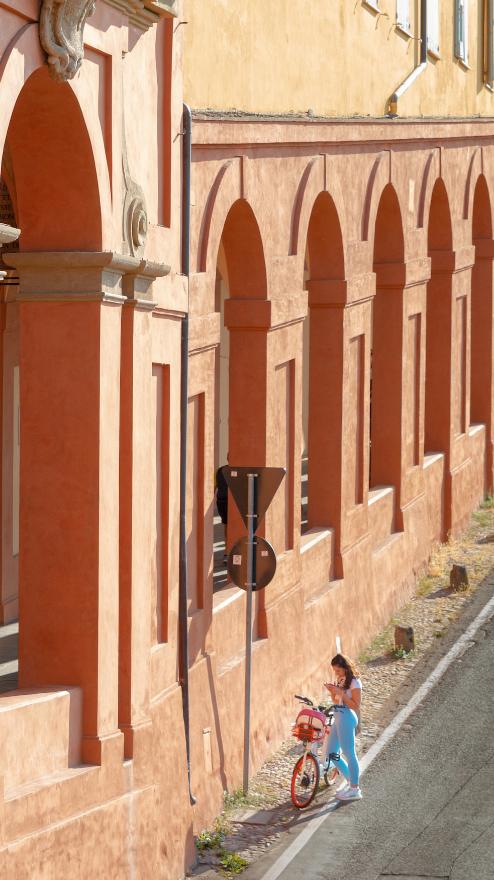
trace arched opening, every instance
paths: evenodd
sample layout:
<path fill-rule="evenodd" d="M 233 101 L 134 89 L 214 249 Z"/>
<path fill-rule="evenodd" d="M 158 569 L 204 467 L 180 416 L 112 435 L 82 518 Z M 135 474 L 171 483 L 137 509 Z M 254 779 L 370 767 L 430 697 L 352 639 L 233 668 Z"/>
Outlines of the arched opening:
<path fill-rule="evenodd" d="M 485 491 L 490 494 L 493 489 L 493 460 L 492 429 L 493 409 L 492 405 L 493 377 L 492 325 L 493 317 L 493 265 L 492 216 L 490 200 L 486 179 L 482 174 L 477 181 L 474 194 L 472 220 L 472 239 L 475 246 L 475 261 L 472 272 L 471 301 L 471 362 L 470 385 L 470 403 L 471 423 L 486 425 L 486 476 Z"/>
<path fill-rule="evenodd" d="M 401 485 L 402 451 L 403 337 L 404 241 L 400 206 L 394 189 L 389 183 L 383 190 L 377 211 L 374 244 L 373 267 L 376 277 L 376 292 L 373 302 L 370 385 L 370 433 L 369 484 L 370 488 L 387 486 L 394 487 L 396 509 Z M 418 411 L 418 401 L 413 405 Z"/>
<path fill-rule="evenodd" d="M 426 453 L 441 452 L 449 452 L 451 392 L 451 309 L 452 287 L 452 230 L 449 203 L 444 183 L 440 178 L 434 186 L 431 201 L 428 229 L 428 253 L 431 260 L 431 276 L 427 289 L 426 328 L 426 364 L 424 441 Z"/>
<path fill-rule="evenodd" d="M 21 229 L 21 239 L 3 248 L 4 255 L 17 251 L 101 250 L 101 217 L 94 161 L 89 138 L 80 107 L 70 86 L 53 83 L 46 68 L 32 74 L 19 94 L 9 124 L 0 165 L 0 221 Z M 20 542 L 19 528 L 20 498 L 20 376 L 18 279 L 15 270 L 10 269 L 1 287 L 1 368 L 2 472 L 3 476 L 0 611 L 0 623 L 6 624 L 11 648 L 3 658 L 8 664 L 4 680 L 10 687 L 16 685 L 15 663 L 11 655 L 17 640 L 11 637 L 18 627 L 19 605 L 19 564 Z"/>
<path fill-rule="evenodd" d="M 331 324 L 329 304 L 341 298 L 341 287 L 345 272 L 342 233 L 337 211 L 333 200 L 327 191 L 319 194 L 313 206 L 308 226 L 304 273 L 304 285 L 308 291 L 308 311 L 303 328 L 302 383 L 303 390 L 302 399 L 303 439 L 301 454 L 301 532 L 306 531 L 316 526 L 330 525 L 332 519 L 328 506 L 328 470 L 331 444 L 336 443 L 335 422 L 338 405 L 339 384 L 336 376 L 330 374 L 327 369 L 331 330 L 327 323 Z"/>
<path fill-rule="evenodd" d="M 100 203 L 94 158 L 89 136 L 81 110 L 73 91 L 67 84 L 56 83 L 50 78 L 47 68 L 37 71 L 28 79 L 17 100 L 8 129 L 4 154 L 8 167 L 8 176 L 16 210 L 16 217 L 21 233 L 19 245 L 22 251 L 97 251 L 101 249 L 102 227 Z"/>
<path fill-rule="evenodd" d="M 17 398 L 20 430 L 18 523 L 19 591 L 19 685 L 29 688 L 75 685 L 83 692 L 82 759 L 100 761 L 100 737 L 116 734 L 118 706 L 118 552 L 118 516 L 118 495 L 120 310 L 107 303 L 102 252 L 102 217 L 96 163 L 83 112 L 71 87 L 52 81 L 46 66 L 30 76 L 19 95 L 12 114 L 2 156 L 2 178 L 10 194 L 17 226 L 21 229 L 18 254 L 4 254 L 10 286 L 3 288 L 2 305 L 5 315 L 3 362 L 3 428 L 15 423 L 11 406 Z M 15 505 L 16 480 L 12 472 L 16 456 L 7 449 L 4 432 L 3 448 L 8 490 L 3 496 L 3 523 L 11 519 L 10 534 L 16 534 Z"/>
<path fill-rule="evenodd" d="M 233 504 L 228 502 L 228 495 L 220 469 L 229 462 L 239 465 L 264 461 L 266 416 L 263 395 L 265 380 L 256 377 L 257 369 L 265 365 L 265 328 L 249 330 L 247 312 L 244 318 L 235 311 L 235 304 L 247 300 L 265 300 L 267 293 L 267 282 L 262 242 L 256 218 L 248 202 L 242 199 L 235 202 L 229 210 L 223 229 L 216 262 L 215 310 L 220 316 L 220 343 L 215 354 L 215 434 L 214 443 L 217 502 L 214 514 L 213 551 L 213 591 L 217 591 L 227 584 L 226 558 L 228 550 L 243 528 Z"/>
<path fill-rule="evenodd" d="M 0 545 L 0 693 L 17 688 L 18 674 L 18 625 L 19 499 L 19 372 L 18 331 L 17 316 L 9 301 L 9 289 L 13 284 L 0 264 L 0 430 L 1 434 L 0 471 L 2 522 Z M 5 230 L 17 226 L 16 214 L 11 193 L 13 189 L 5 150 L 0 177 L 0 222 Z M 0 259 L 3 238 L 11 250 L 18 249 L 18 240 L 10 241 L 11 236 L 6 234 L 0 238 Z M 6 182 L 7 177 L 10 183 L 10 190 Z"/>

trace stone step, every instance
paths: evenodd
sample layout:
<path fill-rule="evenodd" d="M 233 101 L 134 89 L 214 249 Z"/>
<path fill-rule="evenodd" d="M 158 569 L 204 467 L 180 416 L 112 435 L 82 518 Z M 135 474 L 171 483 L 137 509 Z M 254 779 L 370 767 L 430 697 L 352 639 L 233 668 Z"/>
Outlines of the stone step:
<path fill-rule="evenodd" d="M 82 695 L 79 687 L 62 687 L 39 690 L 20 690 L 0 696 L 0 775 L 3 779 L 5 793 L 18 787 L 79 765 L 81 761 L 82 709 Z"/>
<path fill-rule="evenodd" d="M 94 791 L 98 784 L 98 777 L 101 771 L 100 767 L 93 765 L 83 765 L 78 767 L 69 768 L 7 790 L 4 797 L 4 826 L 7 830 L 6 842 L 14 841 L 18 838 L 26 838 L 32 834 L 38 834 L 41 828 L 47 828 L 66 821 L 68 804 L 72 815 L 88 812 L 88 791 Z M 35 872 L 32 876 L 38 878 L 39 874 Z"/>
<path fill-rule="evenodd" d="M 0 664 L 17 659 L 18 655 L 18 643 L 19 625 L 17 621 L 16 622 L 0 626 Z"/>

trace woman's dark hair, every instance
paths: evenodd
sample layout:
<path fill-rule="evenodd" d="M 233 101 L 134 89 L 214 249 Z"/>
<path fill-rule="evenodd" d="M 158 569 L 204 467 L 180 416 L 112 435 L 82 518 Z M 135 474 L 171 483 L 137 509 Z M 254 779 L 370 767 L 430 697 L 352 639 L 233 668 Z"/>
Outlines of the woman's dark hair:
<path fill-rule="evenodd" d="M 350 688 L 351 682 L 353 678 L 360 678 L 360 673 L 354 661 L 339 652 L 331 659 L 331 666 L 337 666 L 345 670 L 345 687 L 346 689 Z"/>

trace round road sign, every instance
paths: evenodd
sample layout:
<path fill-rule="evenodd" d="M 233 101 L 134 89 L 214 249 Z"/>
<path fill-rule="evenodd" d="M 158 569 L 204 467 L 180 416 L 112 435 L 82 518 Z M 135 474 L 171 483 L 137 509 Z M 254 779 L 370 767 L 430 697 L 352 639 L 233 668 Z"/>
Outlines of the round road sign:
<path fill-rule="evenodd" d="M 256 572 L 255 583 L 252 587 L 253 591 L 260 590 L 270 583 L 276 571 L 276 555 L 270 543 L 264 539 L 255 535 L 254 539 L 255 565 Z M 248 582 L 247 577 L 248 537 L 242 537 L 234 546 L 229 553 L 227 566 L 229 575 L 234 584 L 243 589 L 247 589 Z"/>

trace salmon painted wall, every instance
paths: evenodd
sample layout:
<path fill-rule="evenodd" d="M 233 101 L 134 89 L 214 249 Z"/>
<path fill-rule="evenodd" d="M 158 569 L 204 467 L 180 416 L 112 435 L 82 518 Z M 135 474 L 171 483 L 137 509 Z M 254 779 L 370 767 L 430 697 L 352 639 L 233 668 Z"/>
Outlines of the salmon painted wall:
<path fill-rule="evenodd" d="M 100 1 L 85 28 L 86 57 L 71 83 L 53 83 L 38 41 L 37 1 L 5 0 L 0 11 L 0 168 L 21 231 L 19 251 L 1 252 L 10 287 L 2 285 L 4 426 L 12 414 L 12 367 L 19 366 L 21 410 L 20 615 L 20 683 L 26 686 L 0 699 L 0 861 L 6 877 L 47 880 L 94 877 L 178 880 L 195 857 L 194 838 L 220 811 L 224 793 L 241 783 L 245 593 L 228 583 L 218 590 L 214 561 L 214 471 L 220 443 L 236 464 L 285 465 L 288 477 L 265 518 L 264 531 L 279 555 L 275 580 L 255 598 L 251 768 L 253 772 L 289 730 L 295 690 L 306 688 L 317 695 L 336 636 L 354 654 L 408 596 L 435 543 L 461 528 L 483 493 L 493 489 L 493 269 L 494 128 L 490 120 L 319 122 L 213 120 L 194 115 L 190 280 L 181 275 L 182 38 L 200 34 L 200 51 L 212 45 L 231 4 L 218 4 L 215 24 L 196 3 L 179 5 L 179 18 L 139 31 L 123 12 Z M 192 806 L 189 796 L 179 656 L 178 569 L 181 321 L 188 308 L 190 316 L 187 533 L 190 570 L 189 608 Z M 192 104 L 243 104 L 241 78 L 226 76 L 220 40 L 215 56 L 223 85 L 207 52 L 196 60 L 205 97 L 192 100 L 190 43 L 184 72 Z M 286 112 L 280 76 L 261 79 L 269 53 L 253 43 L 249 27 L 261 7 L 251 0 L 240 16 L 258 69 L 249 100 Z M 350 7 L 367 45 L 388 35 L 399 76 L 407 72 L 412 45 L 366 6 Z M 124 207 L 130 179 L 146 202 L 149 230 L 140 255 L 131 260 Z M 304 405 L 309 447 L 308 523 L 301 530 L 301 454 Z M 392 390 L 392 405 L 369 412 L 371 375 Z M 313 80 L 290 82 L 299 110 L 325 71 L 316 59 Z M 11 488 L 2 495 L 5 544 L 11 547 Z M 12 436 L 4 435 L 4 474 L 12 470 Z M 243 527 L 232 510 L 227 539 L 229 547 Z M 264 18 L 261 34 L 275 32 L 274 19 Z M 382 454 L 382 436 L 388 437 L 391 468 Z M 4 547 L 4 579 L 14 576 Z M 342 26 L 331 11 L 326 33 Z M 388 85 L 374 105 L 381 115 Z"/>

